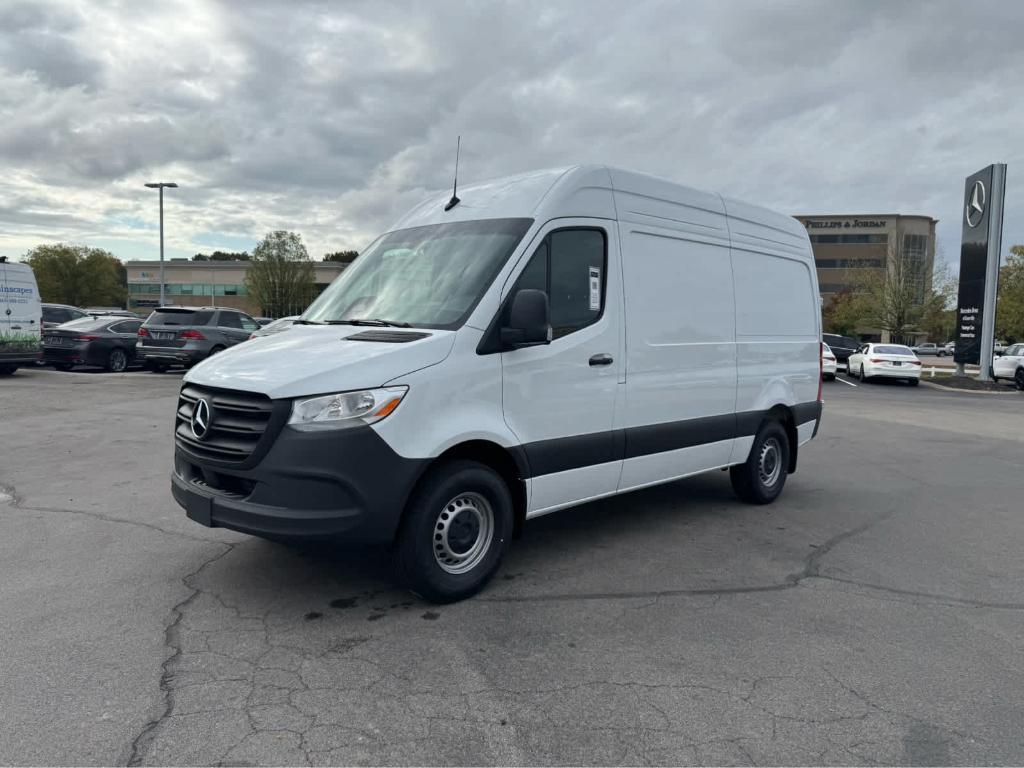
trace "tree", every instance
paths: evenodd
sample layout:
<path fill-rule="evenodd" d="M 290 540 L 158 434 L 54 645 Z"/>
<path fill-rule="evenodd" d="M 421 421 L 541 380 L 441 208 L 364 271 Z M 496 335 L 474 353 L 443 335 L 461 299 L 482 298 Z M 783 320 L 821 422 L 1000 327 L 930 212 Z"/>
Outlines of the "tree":
<path fill-rule="evenodd" d="M 268 233 L 254 250 L 246 279 L 246 283 L 250 294 L 266 315 L 276 317 L 302 313 L 315 295 L 315 271 L 306 249 L 297 233 L 279 230 Z"/>
<path fill-rule="evenodd" d="M 1013 245 L 1007 262 L 1000 270 L 998 290 L 998 298 L 996 324 L 996 336 L 1001 339 L 1017 341 L 1024 339 L 1024 245 Z"/>
<path fill-rule="evenodd" d="M 193 261 L 249 261 L 250 259 L 248 252 L 228 252 L 217 250 L 210 254 L 196 253 L 193 258 Z"/>
<path fill-rule="evenodd" d="M 835 294 L 823 313 L 823 327 L 829 332 L 849 336 L 855 336 L 858 327 L 862 325 L 868 310 L 863 295 L 851 289 L 847 288 Z"/>
<path fill-rule="evenodd" d="M 125 271 L 120 261 L 110 253 L 102 249 L 65 244 L 38 246 L 27 253 L 25 259 L 35 274 L 43 301 L 78 306 L 125 306 L 127 296 Z"/>
<path fill-rule="evenodd" d="M 936 263 L 932 280 L 932 289 L 926 296 L 921 308 L 920 327 L 932 341 L 942 343 L 953 338 L 955 334 L 957 293 L 958 283 L 951 273 L 947 264 L 943 261 Z"/>
<path fill-rule="evenodd" d="M 866 310 L 863 320 L 866 324 L 888 332 L 893 342 L 904 343 L 909 333 L 917 329 L 924 312 L 925 303 L 930 297 L 931 291 L 926 290 L 923 258 L 917 253 L 908 253 L 898 244 L 900 239 L 896 238 L 889 248 L 887 256 L 887 267 L 883 270 L 868 269 L 860 270 L 857 279 L 857 292 L 861 294 L 865 302 Z"/>
<path fill-rule="evenodd" d="M 339 262 L 349 264 L 355 260 L 358 256 L 358 251 L 352 250 L 343 250 L 325 254 L 321 260 L 325 262 Z"/>

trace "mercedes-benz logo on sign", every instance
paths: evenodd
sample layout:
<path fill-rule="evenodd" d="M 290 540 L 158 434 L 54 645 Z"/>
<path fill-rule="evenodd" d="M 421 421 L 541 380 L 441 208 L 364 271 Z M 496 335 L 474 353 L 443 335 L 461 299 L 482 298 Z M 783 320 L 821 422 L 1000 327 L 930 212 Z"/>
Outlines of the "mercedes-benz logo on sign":
<path fill-rule="evenodd" d="M 209 430 L 210 422 L 210 407 L 208 401 L 204 398 L 199 398 L 195 405 L 190 423 L 192 432 L 197 439 L 203 439 Z"/>
<path fill-rule="evenodd" d="M 965 212 L 966 221 L 969 227 L 974 228 L 981 222 L 985 211 L 986 197 L 986 191 L 984 183 L 980 179 L 975 181 L 971 191 L 969 201 L 966 207 Z"/>

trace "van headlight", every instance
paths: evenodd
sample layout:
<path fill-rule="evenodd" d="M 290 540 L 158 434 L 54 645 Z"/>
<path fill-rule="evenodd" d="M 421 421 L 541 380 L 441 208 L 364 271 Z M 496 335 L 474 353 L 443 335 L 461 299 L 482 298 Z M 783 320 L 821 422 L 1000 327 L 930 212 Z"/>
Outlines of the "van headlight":
<path fill-rule="evenodd" d="M 408 391 L 407 386 L 397 386 L 332 394 L 294 401 L 288 424 L 297 429 L 308 431 L 323 429 L 335 429 L 374 423 L 383 419 L 395 410 Z"/>

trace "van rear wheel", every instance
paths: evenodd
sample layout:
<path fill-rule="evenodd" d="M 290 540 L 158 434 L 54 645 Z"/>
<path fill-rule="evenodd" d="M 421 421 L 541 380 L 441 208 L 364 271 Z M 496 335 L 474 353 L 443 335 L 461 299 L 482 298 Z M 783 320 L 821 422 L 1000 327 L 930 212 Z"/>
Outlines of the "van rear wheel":
<path fill-rule="evenodd" d="M 746 463 L 730 467 L 730 479 L 735 493 L 743 501 L 754 504 L 767 504 L 773 502 L 780 494 L 786 481 L 790 447 L 785 428 L 777 421 L 769 421 L 762 425 L 756 436 Z"/>
<path fill-rule="evenodd" d="M 486 465 L 473 461 L 459 460 L 442 464 L 433 470 L 411 499 L 400 529 L 395 550 L 395 563 L 398 577 L 411 591 L 432 602 L 445 603 L 464 599 L 478 592 L 490 579 L 498 568 L 510 541 L 513 528 L 513 507 L 511 495 L 505 481 Z"/>
<path fill-rule="evenodd" d="M 4 364 L 0 366 L 0 375 L 11 375 L 15 373 L 18 367 L 18 364 Z"/>

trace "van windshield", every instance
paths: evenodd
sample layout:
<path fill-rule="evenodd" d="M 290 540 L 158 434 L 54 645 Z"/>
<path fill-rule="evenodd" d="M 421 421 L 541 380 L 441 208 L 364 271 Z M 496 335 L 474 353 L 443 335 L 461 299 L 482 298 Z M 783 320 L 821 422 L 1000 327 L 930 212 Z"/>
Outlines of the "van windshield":
<path fill-rule="evenodd" d="M 357 320 L 377 321 L 425 328 L 456 329 L 465 321 L 531 225 L 533 219 L 517 218 L 447 223 L 399 230 L 383 235 L 359 256 L 313 303 L 300 319 L 305 322 L 324 323 Z"/>

